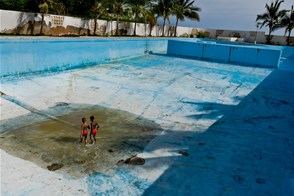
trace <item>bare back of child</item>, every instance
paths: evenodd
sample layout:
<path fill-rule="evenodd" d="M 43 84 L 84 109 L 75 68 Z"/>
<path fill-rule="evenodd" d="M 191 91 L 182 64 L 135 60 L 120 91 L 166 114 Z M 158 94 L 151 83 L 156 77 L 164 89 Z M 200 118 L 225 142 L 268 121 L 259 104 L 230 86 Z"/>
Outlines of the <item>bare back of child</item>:
<path fill-rule="evenodd" d="M 96 143 L 96 135 L 99 128 L 99 124 L 95 121 L 95 117 L 93 116 L 90 117 L 91 122 L 90 126 L 91 128 L 90 139 L 93 144 Z"/>
<path fill-rule="evenodd" d="M 82 118 L 81 131 L 80 129 L 81 133 L 80 140 L 81 144 L 83 141 L 83 139 L 86 145 L 87 143 L 88 129 L 90 128 L 88 124 L 87 123 L 86 118 Z"/>

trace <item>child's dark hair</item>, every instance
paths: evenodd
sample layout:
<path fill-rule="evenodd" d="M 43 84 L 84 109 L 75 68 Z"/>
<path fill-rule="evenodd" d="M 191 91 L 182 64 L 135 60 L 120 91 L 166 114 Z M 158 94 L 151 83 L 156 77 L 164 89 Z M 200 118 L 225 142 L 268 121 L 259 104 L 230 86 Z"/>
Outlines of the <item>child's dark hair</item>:
<path fill-rule="evenodd" d="M 82 119 L 83 124 L 86 120 L 86 118 L 84 116 Z"/>
<path fill-rule="evenodd" d="M 90 120 L 93 121 L 94 120 L 94 116 L 90 116 Z"/>

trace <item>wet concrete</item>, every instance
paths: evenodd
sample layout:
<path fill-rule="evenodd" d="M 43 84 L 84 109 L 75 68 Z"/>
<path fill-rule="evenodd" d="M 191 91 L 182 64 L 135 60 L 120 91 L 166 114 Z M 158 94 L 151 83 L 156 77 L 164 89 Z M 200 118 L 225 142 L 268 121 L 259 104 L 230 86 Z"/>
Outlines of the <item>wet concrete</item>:
<path fill-rule="evenodd" d="M 119 160 L 126 159 L 141 152 L 144 148 L 161 130 L 160 126 L 149 120 L 126 111 L 112 109 L 100 106 L 80 105 L 62 103 L 57 103 L 56 106 L 44 112 L 53 115 L 59 114 L 57 120 L 45 119 L 35 122 L 36 115 L 26 115 L 7 121 L 3 124 L 15 124 L 16 128 L 19 121 L 23 125 L 15 130 L 7 131 L 1 135 L 1 148 L 18 157 L 35 162 L 40 166 L 44 168 L 55 163 L 64 165 L 57 171 L 72 177 L 81 177 L 96 172 L 106 172 L 110 169 L 115 168 Z M 80 143 L 80 126 L 82 117 L 86 117 L 89 124 L 90 122 L 89 118 L 92 114 L 100 125 L 96 138 L 97 140 L 96 144 L 88 144 Z M 26 120 L 26 124 L 22 123 Z"/>

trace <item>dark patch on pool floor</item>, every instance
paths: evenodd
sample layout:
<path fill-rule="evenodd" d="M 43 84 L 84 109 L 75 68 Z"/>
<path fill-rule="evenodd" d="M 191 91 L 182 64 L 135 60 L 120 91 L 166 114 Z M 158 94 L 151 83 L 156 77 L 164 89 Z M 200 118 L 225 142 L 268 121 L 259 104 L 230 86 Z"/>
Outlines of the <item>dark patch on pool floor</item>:
<path fill-rule="evenodd" d="M 63 164 L 54 163 L 52 164 L 48 166 L 47 165 L 48 170 L 53 171 L 57 170 L 63 167 Z"/>
<path fill-rule="evenodd" d="M 260 184 L 264 184 L 265 182 L 266 181 L 262 178 L 257 178 L 255 179 L 256 183 Z"/>
<path fill-rule="evenodd" d="M 232 177 L 235 182 L 240 183 L 244 181 L 244 178 L 242 176 L 238 175 L 233 175 Z"/>
<path fill-rule="evenodd" d="M 187 157 L 188 155 L 189 157 L 189 153 L 185 151 L 178 151 L 178 154 L 180 154 Z"/>
<path fill-rule="evenodd" d="M 59 106 L 65 106 L 70 105 L 68 103 L 64 102 L 58 102 L 54 105 Z"/>
<path fill-rule="evenodd" d="M 58 163 L 64 165 L 57 172 L 62 173 L 70 177 L 82 177 L 94 172 L 103 172 L 116 167 L 119 160 L 126 159 L 141 152 L 149 142 L 161 132 L 161 127 L 152 121 L 125 111 L 112 109 L 95 105 L 86 105 L 64 104 L 62 111 L 59 106 L 51 108 L 45 112 L 55 116 L 62 121 L 49 119 L 37 122 L 33 120 L 36 115 L 29 115 L 18 117 L 5 123 L 21 122 L 23 126 L 16 126 L 17 130 L 6 130 L 2 136 L 6 138 L 1 140 L 1 148 L 13 155 L 33 162 L 44 168 L 54 163 Z M 80 132 L 81 118 L 86 116 L 88 124 L 90 122 L 89 118 L 92 114 L 95 118 L 100 126 L 96 136 L 97 141 L 96 144 L 89 144 L 79 143 L 80 139 Z M 65 124 L 61 121 L 69 122 Z"/>

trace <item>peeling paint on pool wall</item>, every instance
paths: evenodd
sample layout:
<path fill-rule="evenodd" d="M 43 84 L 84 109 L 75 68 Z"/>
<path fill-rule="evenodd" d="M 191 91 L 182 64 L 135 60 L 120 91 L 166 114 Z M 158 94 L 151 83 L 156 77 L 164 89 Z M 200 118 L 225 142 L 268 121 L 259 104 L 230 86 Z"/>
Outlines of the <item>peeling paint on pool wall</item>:
<path fill-rule="evenodd" d="M 166 52 L 167 44 L 167 39 L 148 39 L 143 38 L 127 39 L 123 38 L 119 39 L 82 39 L 63 38 L 59 39 L 0 39 L 1 47 L 1 76 L 16 75 L 27 73 L 47 71 L 60 71 L 75 68 L 82 68 L 91 65 L 95 65 L 123 58 L 132 57 L 143 55 L 147 52 L 154 52 L 158 53 L 162 52 Z"/>
<path fill-rule="evenodd" d="M 0 132 L 5 133 L 0 136 L 1 170 L 1 195 L 38 195 L 42 193 L 49 195 L 294 195 L 293 179 L 294 169 L 293 165 L 294 161 L 294 72 L 260 66 L 231 64 L 217 61 L 208 61 L 191 58 L 176 57 L 171 55 L 147 54 L 131 58 L 126 58 L 86 67 L 81 65 L 81 69 L 54 72 L 55 67 L 41 73 L 35 73 L 21 77 L 2 77 L 0 86 L 1 96 L 1 111 Z M 128 122 L 137 122 L 139 138 L 146 139 L 142 142 L 132 135 L 116 132 L 123 141 L 129 141 L 122 146 L 128 149 L 132 143 L 131 153 L 119 157 L 121 145 L 115 148 L 103 144 L 119 142 L 101 121 L 100 137 L 95 146 L 75 143 L 79 141 L 81 118 L 94 115 L 98 121 L 105 115 L 99 111 L 93 114 L 92 106 L 99 106 L 124 113 L 129 113 L 134 121 L 127 121 L 118 115 L 116 119 L 112 119 L 112 113 L 105 120 L 114 120 L 128 132 L 128 127 L 135 127 Z M 57 149 L 78 146 L 87 158 L 79 160 L 74 154 L 72 160 L 65 159 L 62 163 L 63 167 L 55 171 L 48 171 L 47 166 L 59 165 L 61 159 L 56 159 L 47 152 L 48 145 L 58 153 L 58 157 L 63 158 L 63 153 Z M 99 169 L 100 164 L 94 160 L 99 159 L 103 150 L 114 167 L 106 167 L 107 171 Z M 128 160 L 130 154 L 144 160 L 144 165 L 125 165 L 119 159 Z M 40 167 L 43 162 L 37 162 L 41 155 L 35 150 L 44 146 L 47 155 L 41 157 L 50 162 Z M 87 173 L 85 178 L 67 178 L 66 171 Z M 67 124 L 58 125 L 61 121 L 76 125 L 68 138 Z M 292 59 L 292 50 L 287 48 L 282 61 Z M 150 132 L 149 138 L 142 134 L 140 130 L 146 131 L 146 125 L 156 132 Z M 18 150 L 21 158 L 14 157 L 7 149 Z M 51 128 L 61 129 L 66 126 L 65 130 L 55 135 Z M 53 116 L 61 120 L 48 126 Z M 34 137 L 22 138 L 27 132 L 33 135 L 39 131 Z M 71 166 L 71 161 L 79 161 L 78 165 Z M 31 129 L 24 126 L 36 123 Z M 38 112 L 31 112 L 29 108 L 35 108 Z M 88 162 L 87 159 L 94 156 L 96 158 Z M 196 38 L 190 41 L 197 44 Z M 85 106 L 89 106 L 88 110 L 83 110 Z M 31 142 L 36 137 L 43 137 Z M 37 127 L 44 126 L 43 131 Z M 48 141 L 53 143 L 41 144 Z M 70 54 L 63 57 L 70 58 Z M 2 95 L 9 95 L 12 99 Z M 39 115 L 40 112 L 47 115 Z M 109 125 L 115 124 L 109 121 Z M 28 155 L 31 161 L 27 161 Z"/>
<path fill-rule="evenodd" d="M 279 64 L 281 55 L 281 50 L 277 49 L 262 48 L 257 46 L 251 45 L 253 46 L 237 45 L 223 44 L 219 44 L 215 42 L 205 42 L 201 43 L 197 42 L 196 43 L 185 41 L 169 40 L 168 45 L 167 54 L 172 55 L 178 55 L 182 56 L 193 57 L 210 60 L 217 61 L 232 63 L 252 65 L 273 68 L 277 68 Z"/>
<path fill-rule="evenodd" d="M 128 39 L 124 38 L 116 39 L 82 39 L 64 38 L 54 39 L 0 39 L 1 47 L 1 62 L 0 67 L 1 71 L 0 76 L 30 74 L 33 72 L 50 72 L 66 70 L 76 68 L 81 68 L 120 59 L 143 55 L 147 52 L 160 53 L 166 53 L 174 55 L 193 57 L 209 60 L 246 64 L 268 67 L 272 67 L 276 68 L 280 63 L 280 67 L 292 70 L 294 70 L 294 47 L 267 46 L 263 45 L 245 45 L 220 41 L 203 39 L 185 39 L 177 38 L 172 40 L 161 38 L 140 38 Z M 281 50 L 282 52 L 282 57 L 280 62 Z"/>

